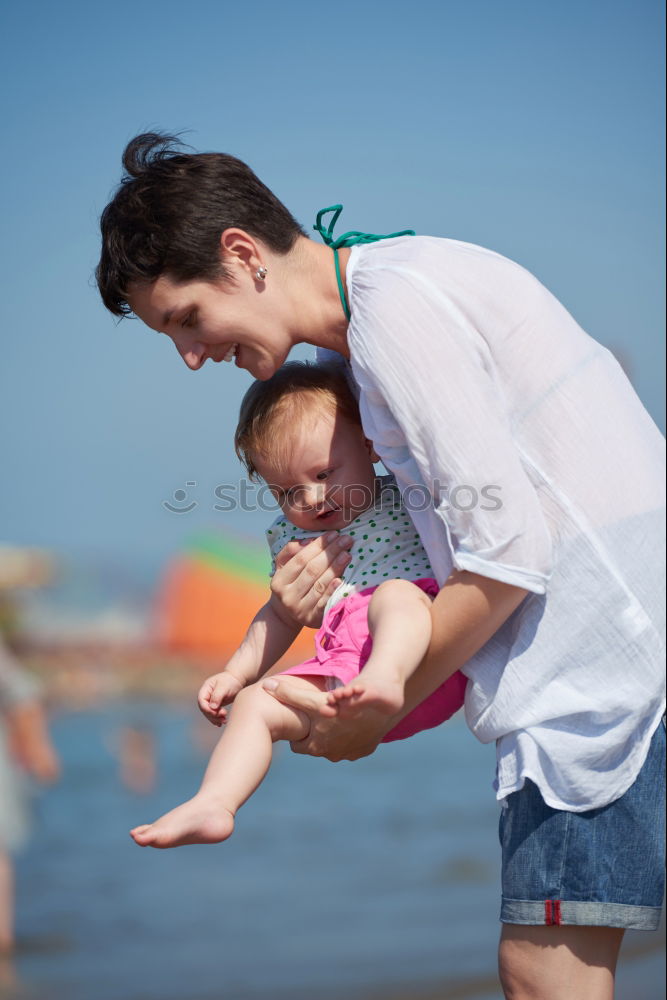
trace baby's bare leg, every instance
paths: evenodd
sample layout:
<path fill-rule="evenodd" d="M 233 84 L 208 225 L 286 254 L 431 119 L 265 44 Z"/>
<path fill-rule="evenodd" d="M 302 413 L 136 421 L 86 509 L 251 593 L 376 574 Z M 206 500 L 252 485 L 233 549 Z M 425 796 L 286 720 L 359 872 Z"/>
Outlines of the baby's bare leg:
<path fill-rule="evenodd" d="M 332 692 L 328 697 L 329 704 L 336 705 L 341 714 L 352 712 L 357 705 L 364 704 L 386 714 L 393 715 L 403 707 L 405 683 L 418 667 L 427 652 L 431 637 L 431 599 L 418 587 L 407 580 L 390 580 L 380 585 L 373 595 L 368 608 L 368 624 L 373 643 L 371 655 L 356 680 Z"/>
<path fill-rule="evenodd" d="M 273 741 L 281 739 L 293 741 L 305 738 L 310 730 L 310 719 L 305 713 L 280 703 L 263 689 L 261 682 L 244 688 L 235 699 L 231 716 L 211 757 L 199 791 L 193 798 L 161 817 L 156 822 L 133 829 L 130 834 L 138 845 L 163 848 L 200 843 L 215 843 L 226 839 L 233 833 L 235 812 L 256 789 L 265 776 L 271 763 Z M 292 677 L 293 682 L 324 690 L 324 679 Z"/>

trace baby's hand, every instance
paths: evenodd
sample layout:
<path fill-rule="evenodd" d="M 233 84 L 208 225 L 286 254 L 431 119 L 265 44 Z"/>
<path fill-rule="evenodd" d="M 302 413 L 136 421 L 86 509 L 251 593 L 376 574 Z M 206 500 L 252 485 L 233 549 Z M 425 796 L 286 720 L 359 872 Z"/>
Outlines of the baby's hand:
<path fill-rule="evenodd" d="M 230 704 L 243 687 L 243 683 L 230 673 L 224 671 L 207 679 L 202 686 L 198 694 L 198 706 L 207 719 L 217 726 L 221 726 L 227 719 L 227 711 L 223 706 Z"/>

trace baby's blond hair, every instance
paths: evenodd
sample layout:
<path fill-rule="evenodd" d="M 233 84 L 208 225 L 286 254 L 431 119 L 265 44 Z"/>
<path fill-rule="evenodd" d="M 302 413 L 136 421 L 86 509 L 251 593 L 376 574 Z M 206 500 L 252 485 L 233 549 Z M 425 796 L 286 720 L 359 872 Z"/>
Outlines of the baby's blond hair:
<path fill-rule="evenodd" d="M 342 365 L 335 362 L 318 363 L 294 361 L 283 364 L 269 380 L 253 382 L 243 398 L 234 440 L 236 452 L 252 479 L 258 478 L 255 458 L 267 459 L 278 468 L 286 466 L 290 456 L 294 429 L 303 425 L 303 418 L 309 410 L 318 404 L 338 413 L 349 422 L 361 426 L 359 409 Z"/>

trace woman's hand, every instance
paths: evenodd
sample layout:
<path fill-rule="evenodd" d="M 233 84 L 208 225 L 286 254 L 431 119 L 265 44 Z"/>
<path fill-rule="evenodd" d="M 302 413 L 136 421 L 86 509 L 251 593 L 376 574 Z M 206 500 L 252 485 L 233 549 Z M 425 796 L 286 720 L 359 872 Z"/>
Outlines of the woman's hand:
<path fill-rule="evenodd" d="M 312 719 L 309 735 L 303 740 L 290 744 L 294 752 L 324 757 L 333 762 L 344 760 L 356 760 L 373 753 L 382 739 L 395 723 L 394 719 L 366 707 L 360 707 L 353 717 L 343 719 L 336 714 L 337 710 L 327 703 L 327 692 L 311 691 L 291 683 L 289 677 L 271 677 L 263 681 L 264 688 L 281 702 L 304 712 Z"/>
<path fill-rule="evenodd" d="M 330 532 L 305 544 L 297 541 L 288 543 L 276 557 L 276 570 L 271 582 L 271 596 L 270 603 L 277 615 L 287 624 L 317 628 L 321 624 L 324 608 L 329 597 L 342 581 L 340 576 L 350 559 L 349 551 L 354 540 L 349 536 L 340 535 L 336 532 Z"/>

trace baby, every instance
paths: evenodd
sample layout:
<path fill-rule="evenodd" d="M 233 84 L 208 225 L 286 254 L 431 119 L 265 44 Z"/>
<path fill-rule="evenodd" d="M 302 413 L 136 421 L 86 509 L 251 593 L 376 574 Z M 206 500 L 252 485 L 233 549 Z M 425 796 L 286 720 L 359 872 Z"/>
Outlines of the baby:
<path fill-rule="evenodd" d="M 431 600 L 439 591 L 423 548 L 391 477 L 376 477 L 372 444 L 364 437 L 356 401 L 339 366 L 291 362 L 282 366 L 269 381 L 255 381 L 244 398 L 234 442 L 251 478 L 263 478 L 283 511 L 266 533 L 273 558 L 290 539 L 310 539 L 329 531 L 346 532 L 355 542 L 341 582 L 328 601 L 313 658 L 285 671 L 298 684 L 328 692 L 324 713 L 345 715 L 362 704 L 391 718 L 402 710 L 404 686 L 427 652 L 431 635 Z M 261 679 L 280 670 L 274 666 L 297 637 L 299 626 L 281 616 L 281 607 L 269 600 L 260 610 L 224 670 L 205 681 L 198 695 L 199 708 L 213 724 L 220 726 L 227 718 L 227 704 L 234 703 L 233 712 L 213 753 L 198 794 L 153 823 L 133 828 L 131 835 L 139 846 L 167 847 L 224 841 L 233 833 L 235 813 L 259 785 L 270 768 L 273 741 L 305 739 L 311 723 L 307 714 L 280 703 L 263 688 Z M 462 705 L 466 678 L 458 672 L 388 732 L 383 741 L 401 739 L 445 721 Z"/>

